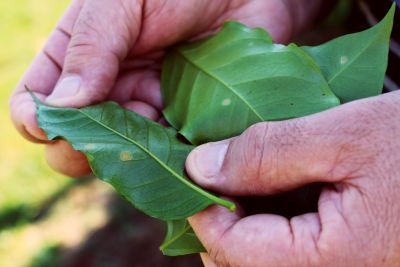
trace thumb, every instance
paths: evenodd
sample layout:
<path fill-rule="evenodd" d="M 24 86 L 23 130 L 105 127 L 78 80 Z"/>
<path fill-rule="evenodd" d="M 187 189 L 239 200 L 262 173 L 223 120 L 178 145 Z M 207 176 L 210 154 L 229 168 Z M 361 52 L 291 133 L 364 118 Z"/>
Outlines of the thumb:
<path fill-rule="evenodd" d="M 141 8 L 138 3 L 136 8 L 134 2 L 130 3 L 130 12 L 126 12 L 126 1 L 87 0 L 84 4 L 72 31 L 62 68 L 62 72 L 59 80 L 54 90 L 45 101 L 49 104 L 59 106 L 80 107 L 104 100 L 107 95 L 114 84 L 119 70 L 119 63 L 125 58 L 128 53 L 130 48 L 138 36 L 140 25 L 131 22 L 135 22 L 140 21 Z"/>
<path fill-rule="evenodd" d="M 334 119 L 329 117 L 331 113 L 326 112 L 321 115 L 280 122 L 266 122 L 253 125 L 240 136 L 223 141 L 210 143 L 199 146 L 191 152 L 186 162 L 186 168 L 190 177 L 203 187 L 228 195 L 256 195 L 271 194 L 289 190 L 314 182 L 335 182 L 344 178 L 351 170 L 346 168 L 347 173 L 336 169 L 336 165 L 345 166 L 337 163 L 349 159 L 349 154 L 345 151 L 357 151 L 356 144 L 352 143 L 351 139 L 331 128 L 335 126 Z"/>

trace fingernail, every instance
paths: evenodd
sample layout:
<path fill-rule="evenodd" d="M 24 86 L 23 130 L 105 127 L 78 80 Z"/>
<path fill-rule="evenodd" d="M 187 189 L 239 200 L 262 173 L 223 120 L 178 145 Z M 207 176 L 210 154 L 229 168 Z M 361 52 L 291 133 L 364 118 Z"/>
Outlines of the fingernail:
<path fill-rule="evenodd" d="M 46 101 L 53 101 L 61 99 L 70 97 L 76 95 L 79 91 L 81 83 L 81 80 L 79 76 L 72 76 L 64 78 L 56 85 L 56 86 L 52 94 L 47 97 Z"/>
<path fill-rule="evenodd" d="M 198 147 L 194 152 L 193 159 L 195 167 L 198 173 L 197 175 L 203 178 L 210 179 L 216 177 L 220 173 L 227 151 L 230 142 L 226 142 L 222 141 L 224 142 L 219 142 L 209 143 Z"/>

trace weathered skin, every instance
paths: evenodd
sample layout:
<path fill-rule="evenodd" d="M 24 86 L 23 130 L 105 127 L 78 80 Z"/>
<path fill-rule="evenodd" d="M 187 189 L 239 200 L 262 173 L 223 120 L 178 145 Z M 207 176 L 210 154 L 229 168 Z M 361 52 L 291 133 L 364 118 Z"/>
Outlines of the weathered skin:
<path fill-rule="evenodd" d="M 162 103 L 159 89 L 160 63 L 164 49 L 180 41 L 203 36 L 217 30 L 225 20 L 238 20 L 250 26 L 267 28 L 277 42 L 287 42 L 294 33 L 300 30 L 300 25 L 305 25 L 307 14 L 315 13 L 319 6 L 319 1 L 307 5 L 307 9 L 294 9 L 300 1 L 288 0 L 223 0 L 219 1 L 205 0 L 74 0 L 62 18 L 43 49 L 36 57 L 16 88 L 10 103 L 13 122 L 21 134 L 31 141 L 47 143 L 47 155 L 48 163 L 58 171 L 71 176 L 80 176 L 91 172 L 83 155 L 74 151 L 66 144 L 62 142 L 48 143 L 43 132 L 37 128 L 34 103 L 24 89 L 24 85 L 28 86 L 43 100 L 55 106 L 80 107 L 106 100 L 113 100 L 129 108 L 155 120 L 159 119 Z"/>
<path fill-rule="evenodd" d="M 210 254 L 202 257 L 211 266 L 250 266 L 385 266 L 399 266 L 400 262 L 400 160 L 400 141 L 398 137 L 400 130 L 400 91 L 349 103 L 315 115 L 283 122 L 260 123 L 251 127 L 238 137 L 223 141 L 200 146 L 189 155 L 186 166 L 190 176 L 201 186 L 228 195 L 267 195 L 291 189 L 313 182 L 325 182 L 331 184 L 324 188 L 318 202 L 318 212 L 297 216 L 289 220 L 278 215 L 262 214 L 245 217 L 241 214 L 234 214 L 221 207 L 212 207 L 190 218 L 190 223 Z"/>

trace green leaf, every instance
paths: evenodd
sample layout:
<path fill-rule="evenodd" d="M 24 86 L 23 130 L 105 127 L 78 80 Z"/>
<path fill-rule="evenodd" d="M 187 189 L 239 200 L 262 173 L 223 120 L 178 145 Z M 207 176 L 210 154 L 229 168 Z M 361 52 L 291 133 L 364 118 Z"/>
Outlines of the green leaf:
<path fill-rule="evenodd" d="M 176 137 L 176 131 L 170 128 L 166 128 L 141 116 L 122 108 L 115 103 L 109 102 L 80 109 L 51 107 L 41 103 L 36 99 L 38 106 L 37 115 L 39 127 L 45 130 L 47 136 L 50 140 L 62 138 L 68 141 L 76 150 L 81 151 L 85 154 L 95 175 L 104 181 L 109 183 L 139 209 L 150 216 L 165 220 L 175 220 L 185 218 L 198 212 L 212 204 L 219 204 L 234 210 L 234 204 L 210 194 L 189 181 L 184 172 L 184 165 L 187 155 L 193 147 L 182 143 Z"/>
<path fill-rule="evenodd" d="M 163 113 L 168 121 L 193 144 L 198 144 L 208 141 L 219 140 L 239 134 L 252 124 L 267 120 L 282 120 L 312 114 L 339 105 L 339 101 L 329 88 L 319 68 L 310 56 L 295 45 L 285 46 L 271 43 L 271 39 L 263 29 L 250 29 L 238 23 L 229 22 L 225 24 L 219 33 L 203 41 L 183 45 L 174 48 L 167 54 L 163 64 L 161 85 L 163 97 L 166 107 Z"/>
<path fill-rule="evenodd" d="M 206 250 L 198 239 L 190 225 L 187 220 L 178 220 L 174 221 L 167 221 L 167 233 L 164 241 L 160 247 L 160 249 L 164 255 L 171 256 L 176 256 L 197 253 L 205 252 Z"/>
<path fill-rule="evenodd" d="M 364 31 L 343 36 L 335 39 L 322 45 L 314 47 L 302 47 L 320 66 L 323 74 L 332 90 L 344 103 L 358 99 L 377 95 L 381 93 L 388 60 L 388 53 L 390 36 L 392 28 L 395 9 L 394 3 L 388 13 L 382 21 L 374 26 Z"/>

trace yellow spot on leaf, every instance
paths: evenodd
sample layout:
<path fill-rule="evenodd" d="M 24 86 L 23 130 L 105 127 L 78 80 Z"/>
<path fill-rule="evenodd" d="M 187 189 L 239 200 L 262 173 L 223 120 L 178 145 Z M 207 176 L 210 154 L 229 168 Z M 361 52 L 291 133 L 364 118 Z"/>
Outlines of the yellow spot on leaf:
<path fill-rule="evenodd" d="M 120 154 L 120 159 L 123 161 L 129 161 L 133 159 L 133 156 L 131 152 L 127 151 L 122 151 Z"/>

